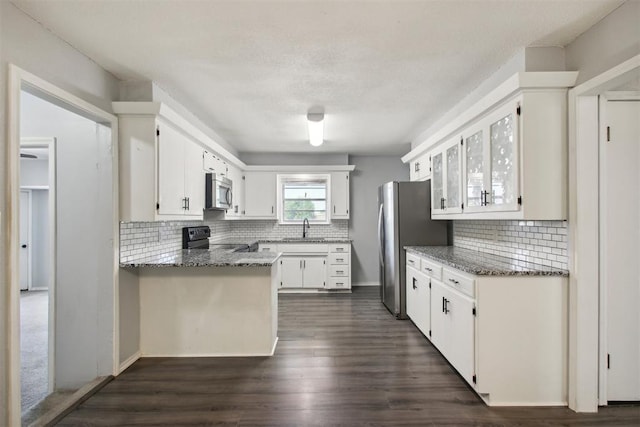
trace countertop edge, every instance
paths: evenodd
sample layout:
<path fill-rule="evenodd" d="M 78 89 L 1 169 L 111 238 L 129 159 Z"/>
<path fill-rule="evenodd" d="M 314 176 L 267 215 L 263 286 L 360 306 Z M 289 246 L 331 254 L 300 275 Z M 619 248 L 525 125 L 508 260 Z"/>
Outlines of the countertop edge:
<path fill-rule="evenodd" d="M 481 276 L 538 276 L 561 277 L 569 277 L 569 271 L 561 269 L 555 269 L 551 267 L 541 266 L 542 270 L 510 270 L 502 269 L 498 270 L 484 269 L 480 269 L 431 254 L 423 252 L 416 248 L 424 248 L 417 246 L 405 246 L 404 249 L 409 253 L 428 258 L 447 266 L 457 269 L 466 273 Z M 503 258 L 509 260 L 520 261 L 513 259 L 490 254 L 484 255 L 497 258 Z"/>

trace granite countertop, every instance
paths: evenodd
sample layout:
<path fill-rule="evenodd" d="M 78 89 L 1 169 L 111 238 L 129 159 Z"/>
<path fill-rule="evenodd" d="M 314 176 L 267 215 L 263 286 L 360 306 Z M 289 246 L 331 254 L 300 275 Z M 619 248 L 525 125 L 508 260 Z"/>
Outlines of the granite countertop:
<path fill-rule="evenodd" d="M 528 275 L 533 276 L 569 276 L 569 271 L 545 266 L 524 261 L 471 250 L 452 246 L 405 246 L 407 252 L 432 259 L 443 264 L 471 274 L 485 276 L 524 276 Z"/>
<path fill-rule="evenodd" d="M 280 256 L 280 253 L 272 252 L 230 252 L 229 250 L 215 249 L 192 249 L 190 250 L 178 250 L 162 254 L 120 263 L 120 267 L 269 267 L 274 264 Z"/>
<path fill-rule="evenodd" d="M 285 238 L 273 239 L 259 239 L 258 242 L 261 243 L 351 243 L 353 239 L 343 238 L 315 238 L 312 237 L 303 239 L 301 238 L 289 239 Z"/>

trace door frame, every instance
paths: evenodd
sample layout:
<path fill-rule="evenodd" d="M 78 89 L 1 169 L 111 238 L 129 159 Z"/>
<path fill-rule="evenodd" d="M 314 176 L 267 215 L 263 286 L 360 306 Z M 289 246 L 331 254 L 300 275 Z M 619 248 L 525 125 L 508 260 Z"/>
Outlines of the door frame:
<path fill-rule="evenodd" d="M 28 200 L 27 225 L 27 235 L 28 233 L 27 244 L 28 267 L 27 276 L 27 291 L 32 290 L 32 229 L 33 231 L 32 222 L 32 213 L 33 195 L 31 189 L 20 187 L 20 193 L 25 192 L 27 196 Z M 19 221 L 22 222 L 22 218 L 20 216 Z M 22 291 L 22 288 L 19 289 Z"/>
<path fill-rule="evenodd" d="M 570 90 L 568 99 L 569 149 L 569 267 L 570 274 L 569 311 L 569 376 L 568 399 L 570 408 L 578 412 L 597 412 L 599 405 L 606 405 L 606 395 L 602 393 L 600 377 L 607 361 L 600 358 L 602 317 L 600 272 L 599 205 L 599 148 L 600 136 L 599 113 L 599 96 L 629 81 L 640 73 L 640 55 L 637 55 Z"/>
<path fill-rule="evenodd" d="M 7 305 L 8 327 L 8 341 L 6 346 L 7 374 L 7 420 L 9 425 L 21 425 L 20 344 L 20 312 L 19 269 L 19 212 L 20 166 L 19 158 L 20 144 L 20 106 L 21 90 L 26 89 L 34 91 L 46 100 L 111 128 L 112 162 L 112 184 L 114 191 L 112 196 L 113 216 L 113 228 L 112 287 L 107 291 L 111 300 L 102 302 L 111 304 L 113 319 L 110 325 L 112 340 L 111 363 L 110 374 L 117 375 L 118 371 L 119 338 L 118 289 L 119 216 L 118 169 L 118 121 L 117 117 L 13 64 L 8 64 L 7 99 L 7 148 L 6 167 L 8 208 L 3 226 L 8 238 L 7 258 L 6 263 L 8 274 L 8 301 Z"/>

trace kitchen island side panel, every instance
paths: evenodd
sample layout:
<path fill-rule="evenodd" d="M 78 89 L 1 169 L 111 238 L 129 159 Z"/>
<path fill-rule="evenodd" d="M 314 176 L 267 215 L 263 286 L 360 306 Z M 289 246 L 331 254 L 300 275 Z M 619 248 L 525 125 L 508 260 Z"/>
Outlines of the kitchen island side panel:
<path fill-rule="evenodd" d="M 144 267 L 139 272 L 140 290 L 141 356 L 146 357 L 268 356 L 273 354 L 277 337 L 277 289 L 271 267 L 180 267 L 164 268 Z"/>

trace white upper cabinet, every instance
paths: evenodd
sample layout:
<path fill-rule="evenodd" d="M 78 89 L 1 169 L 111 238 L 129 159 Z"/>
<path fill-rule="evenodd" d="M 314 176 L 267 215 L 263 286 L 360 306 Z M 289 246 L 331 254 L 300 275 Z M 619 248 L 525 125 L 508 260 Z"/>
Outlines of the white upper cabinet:
<path fill-rule="evenodd" d="M 464 212 L 518 211 L 520 207 L 518 200 L 520 196 L 519 177 L 519 116 L 521 97 L 506 104 L 492 113 L 475 125 L 468 128 L 463 134 L 464 168 L 465 185 L 464 194 Z"/>
<path fill-rule="evenodd" d="M 273 219 L 277 218 L 276 200 L 277 200 L 276 183 L 276 172 L 250 171 L 244 173 L 245 212 L 244 217 L 248 219 Z"/>
<path fill-rule="evenodd" d="M 206 172 L 226 177 L 228 176 L 229 168 L 226 162 L 221 158 L 214 153 L 206 150 L 203 153 L 203 167 Z"/>
<path fill-rule="evenodd" d="M 118 129 L 119 135 L 119 171 L 120 221 L 129 221 L 199 220 L 203 218 L 205 191 L 205 172 L 214 172 L 226 175 L 227 164 L 218 153 L 214 153 L 208 146 L 216 147 L 216 143 L 185 119 L 163 104 L 155 102 L 112 102 L 114 111 L 119 117 Z M 221 153 L 240 164 L 244 164 L 220 147 Z"/>
<path fill-rule="evenodd" d="M 230 165 L 228 168 L 228 173 L 227 177 L 232 181 L 232 198 L 231 209 L 226 210 L 225 218 L 234 219 L 242 218 L 245 210 L 244 203 L 244 191 L 245 185 L 243 176 L 243 172 L 240 168 Z"/>
<path fill-rule="evenodd" d="M 349 209 L 350 205 L 349 200 L 350 196 L 349 185 L 349 172 L 332 172 L 331 175 L 331 194 L 330 192 L 332 206 L 331 213 L 331 219 L 349 219 Z"/>
<path fill-rule="evenodd" d="M 441 215 L 448 215 L 462 212 L 461 191 L 461 145 L 458 139 L 454 138 L 432 153 L 431 157 L 432 181 L 431 179 L 432 192 L 432 214 L 437 213 Z"/>
<path fill-rule="evenodd" d="M 425 153 L 414 160 L 410 162 L 410 181 L 421 181 L 429 179 L 431 176 L 431 167 L 430 163 L 431 159 L 430 153 Z"/>
<path fill-rule="evenodd" d="M 508 219 L 531 220 L 566 220 L 567 216 L 567 91 L 576 81 L 577 72 L 528 72 L 515 75 L 433 134 L 430 138 L 402 159 L 410 164 L 411 179 L 420 179 L 414 167 L 428 149 L 431 155 L 432 219 Z"/>
<path fill-rule="evenodd" d="M 157 125 L 158 163 L 157 216 L 185 216 L 203 219 L 204 197 L 204 172 L 202 168 L 202 148 L 169 124 L 159 121 Z"/>

